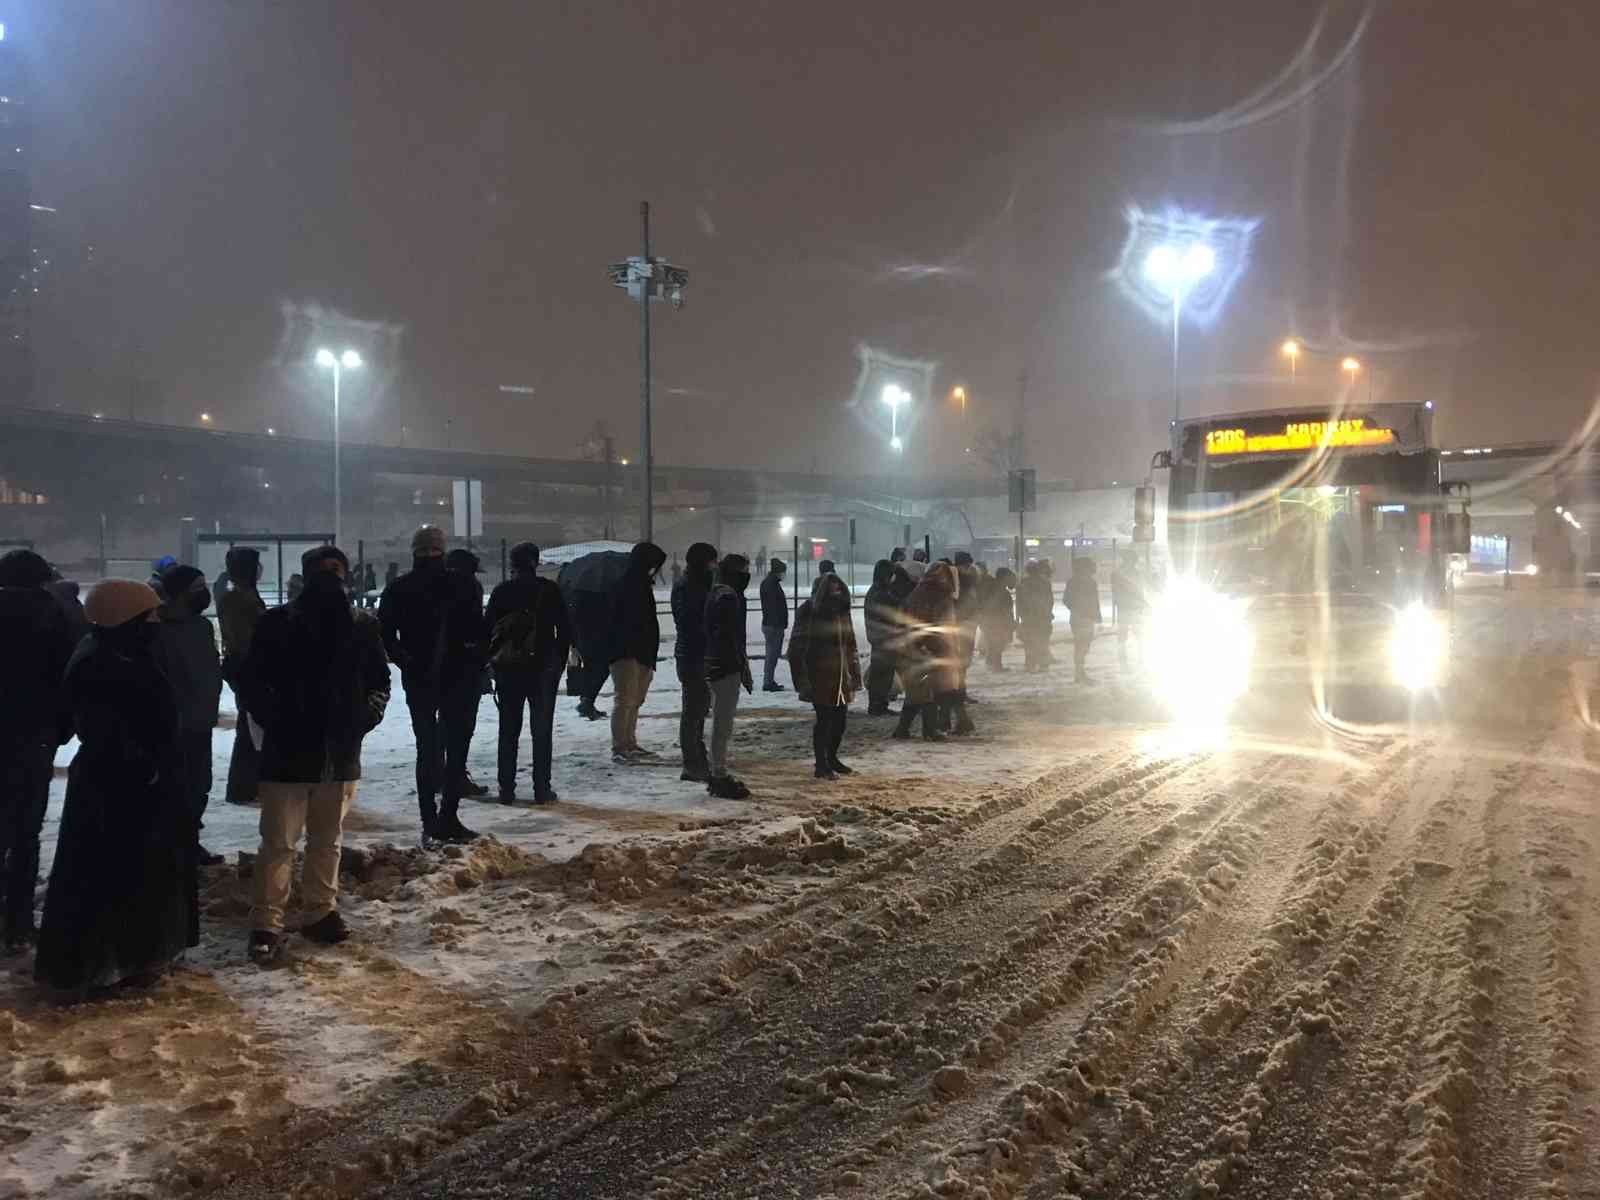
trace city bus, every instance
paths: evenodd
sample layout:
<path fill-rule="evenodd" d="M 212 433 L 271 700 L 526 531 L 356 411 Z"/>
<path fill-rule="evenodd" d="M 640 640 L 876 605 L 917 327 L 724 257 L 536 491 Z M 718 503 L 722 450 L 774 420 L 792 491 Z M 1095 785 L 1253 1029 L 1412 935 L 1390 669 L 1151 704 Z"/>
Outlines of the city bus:
<path fill-rule="evenodd" d="M 1325 410 L 1277 409 L 1192 419 L 1174 424 L 1172 448 L 1155 456 L 1154 467 L 1168 471 L 1167 541 L 1171 575 L 1151 606 L 1149 665 L 1161 691 L 1174 701 L 1215 711 L 1255 688 L 1309 684 L 1317 701 L 1331 711 L 1342 698 L 1433 692 L 1448 680 L 1452 551 L 1467 538 L 1466 499 L 1442 490 L 1431 403 L 1396 403 Z"/>

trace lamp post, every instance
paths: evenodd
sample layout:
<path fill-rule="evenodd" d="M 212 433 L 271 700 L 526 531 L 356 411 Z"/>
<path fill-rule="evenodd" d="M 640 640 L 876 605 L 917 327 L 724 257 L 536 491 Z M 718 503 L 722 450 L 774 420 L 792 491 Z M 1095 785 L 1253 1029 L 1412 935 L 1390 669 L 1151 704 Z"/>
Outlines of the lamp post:
<path fill-rule="evenodd" d="M 899 407 L 911 399 L 910 394 L 896 384 L 889 384 L 882 390 L 882 399 L 891 409 L 891 433 L 890 448 L 897 452 L 903 451 L 903 443 L 898 433 L 897 417 Z"/>
<path fill-rule="evenodd" d="M 1357 358 L 1348 355 L 1341 361 L 1341 368 L 1350 379 L 1353 387 L 1356 378 L 1363 370 L 1363 366 Z M 1372 400 L 1372 375 L 1370 371 L 1366 373 L 1367 387 L 1367 402 L 1370 407 Z"/>
<path fill-rule="evenodd" d="M 340 388 L 342 371 L 357 369 L 362 366 L 362 359 L 354 349 L 346 349 L 339 356 L 325 347 L 316 352 L 315 361 L 318 368 L 331 369 L 333 373 L 332 409 L 333 435 L 334 545 L 340 545 L 342 538 L 342 491 L 340 453 Z"/>
<path fill-rule="evenodd" d="M 1282 354 L 1290 360 L 1291 370 L 1291 385 L 1295 384 L 1297 380 L 1297 365 L 1301 350 L 1301 345 L 1297 340 L 1291 338 L 1283 342 L 1281 349 Z"/>
<path fill-rule="evenodd" d="M 651 400 L 651 343 L 649 301 L 667 299 L 676 309 L 683 306 L 683 290 L 688 282 L 688 271 L 651 256 L 650 241 L 649 202 L 640 202 L 643 253 L 608 267 L 608 275 L 614 285 L 627 291 L 639 303 L 641 330 L 640 354 L 641 364 L 641 453 L 642 457 L 641 540 L 650 541 L 653 535 L 653 454 Z"/>
<path fill-rule="evenodd" d="M 1216 268 L 1215 251 L 1205 242 L 1196 240 L 1183 245 L 1168 242 L 1155 246 L 1146 256 L 1143 266 L 1145 278 L 1172 303 L 1172 387 L 1175 427 L 1180 416 L 1179 361 L 1179 333 L 1183 300 L 1188 292 Z"/>

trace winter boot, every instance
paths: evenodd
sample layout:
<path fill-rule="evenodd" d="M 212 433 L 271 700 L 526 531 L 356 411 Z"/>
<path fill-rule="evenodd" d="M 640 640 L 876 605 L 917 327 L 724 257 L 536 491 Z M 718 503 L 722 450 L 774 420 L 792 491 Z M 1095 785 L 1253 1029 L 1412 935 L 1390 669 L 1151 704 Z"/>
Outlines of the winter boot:
<path fill-rule="evenodd" d="M 830 781 L 836 779 L 837 776 L 830 764 L 821 763 L 817 763 L 814 770 L 814 777 L 818 780 Z"/>
<path fill-rule="evenodd" d="M 830 763 L 831 770 L 837 775 L 850 775 L 854 773 L 853 769 L 840 761 L 839 759 L 835 758 Z"/>
<path fill-rule="evenodd" d="M 351 931 L 337 910 L 332 910 L 316 921 L 302 927 L 300 931 L 303 937 L 324 944 L 332 945 L 341 943 L 349 938 Z"/>
<path fill-rule="evenodd" d="M 559 799 L 558 793 L 551 786 L 535 790 L 534 805 L 549 805 L 557 803 Z"/>
<path fill-rule="evenodd" d="M 284 949 L 284 937 L 280 932 L 265 930 L 254 930 L 250 933 L 247 948 L 247 954 L 251 961 L 260 966 L 270 966 L 281 959 Z"/>
<path fill-rule="evenodd" d="M 891 736 L 899 740 L 905 740 L 911 737 L 912 724 L 916 716 L 916 709 L 908 704 L 900 712 L 896 727 Z"/>

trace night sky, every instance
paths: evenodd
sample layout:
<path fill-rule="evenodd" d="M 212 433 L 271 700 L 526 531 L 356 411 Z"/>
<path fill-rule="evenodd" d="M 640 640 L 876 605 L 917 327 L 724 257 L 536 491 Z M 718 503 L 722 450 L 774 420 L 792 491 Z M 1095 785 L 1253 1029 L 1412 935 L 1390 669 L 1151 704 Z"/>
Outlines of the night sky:
<path fill-rule="evenodd" d="M 1094 480 L 1142 470 L 1170 415 L 1170 335 L 1112 282 L 1130 205 L 1260 221 L 1250 260 L 1215 323 L 1183 327 L 1185 409 L 1219 411 L 1283 402 L 1291 394 L 1278 345 L 1291 332 L 1325 354 L 1301 359 L 1299 399 L 1332 395 L 1346 352 L 1373 367 L 1373 397 L 1436 401 L 1446 445 L 1561 437 L 1577 426 L 1600 380 L 1600 156 L 1600 3 L 1425 0 L 1362 5 L 1263 0 L 970 3 L 947 0 L 515 3 L 396 0 L 12 0 L 0 16 L 34 72 L 35 199 L 60 209 L 47 233 L 55 247 L 96 246 L 93 268 L 64 273 L 40 320 L 41 403 L 116 410 L 132 376 L 153 381 L 149 418 L 187 422 L 207 408 L 226 426 L 326 436 L 326 382 L 307 363 L 316 343 L 358 346 L 374 368 L 347 386 L 348 437 L 425 444 L 455 445 L 568 458 L 600 417 L 629 455 L 638 443 L 637 309 L 606 281 L 605 265 L 638 251 L 638 201 L 655 206 L 655 249 L 692 272 L 685 310 L 656 309 L 657 461 L 879 470 L 887 456 L 884 406 L 858 400 L 861 346 L 938 366 L 912 411 L 904 469 L 956 468 L 986 423 L 1011 428 L 1021 372 L 1027 371 L 1029 454 L 1045 475 Z M 1279 95 L 1311 81 L 1309 97 L 1218 133 L 1194 131 L 1272 81 L 1321 19 L 1317 43 Z M 947 398 L 956 383 L 970 392 L 967 428 Z M 1344 66 L 1324 72 L 1360 28 Z"/>

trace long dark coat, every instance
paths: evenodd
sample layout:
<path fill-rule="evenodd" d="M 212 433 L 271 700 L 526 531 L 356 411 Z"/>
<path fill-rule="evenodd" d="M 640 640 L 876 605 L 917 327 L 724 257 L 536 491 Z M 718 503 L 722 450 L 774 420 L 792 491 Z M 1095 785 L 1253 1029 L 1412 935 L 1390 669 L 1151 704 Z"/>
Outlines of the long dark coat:
<path fill-rule="evenodd" d="M 81 746 L 71 763 L 56 852 L 48 884 L 35 967 L 39 981 L 69 992 L 108 986 L 129 977 L 161 969 L 199 940 L 196 848 L 193 818 L 185 797 L 177 702 L 152 653 L 156 624 L 137 624 L 113 630 L 95 630 L 80 643 L 67 668 L 65 687 Z"/>

